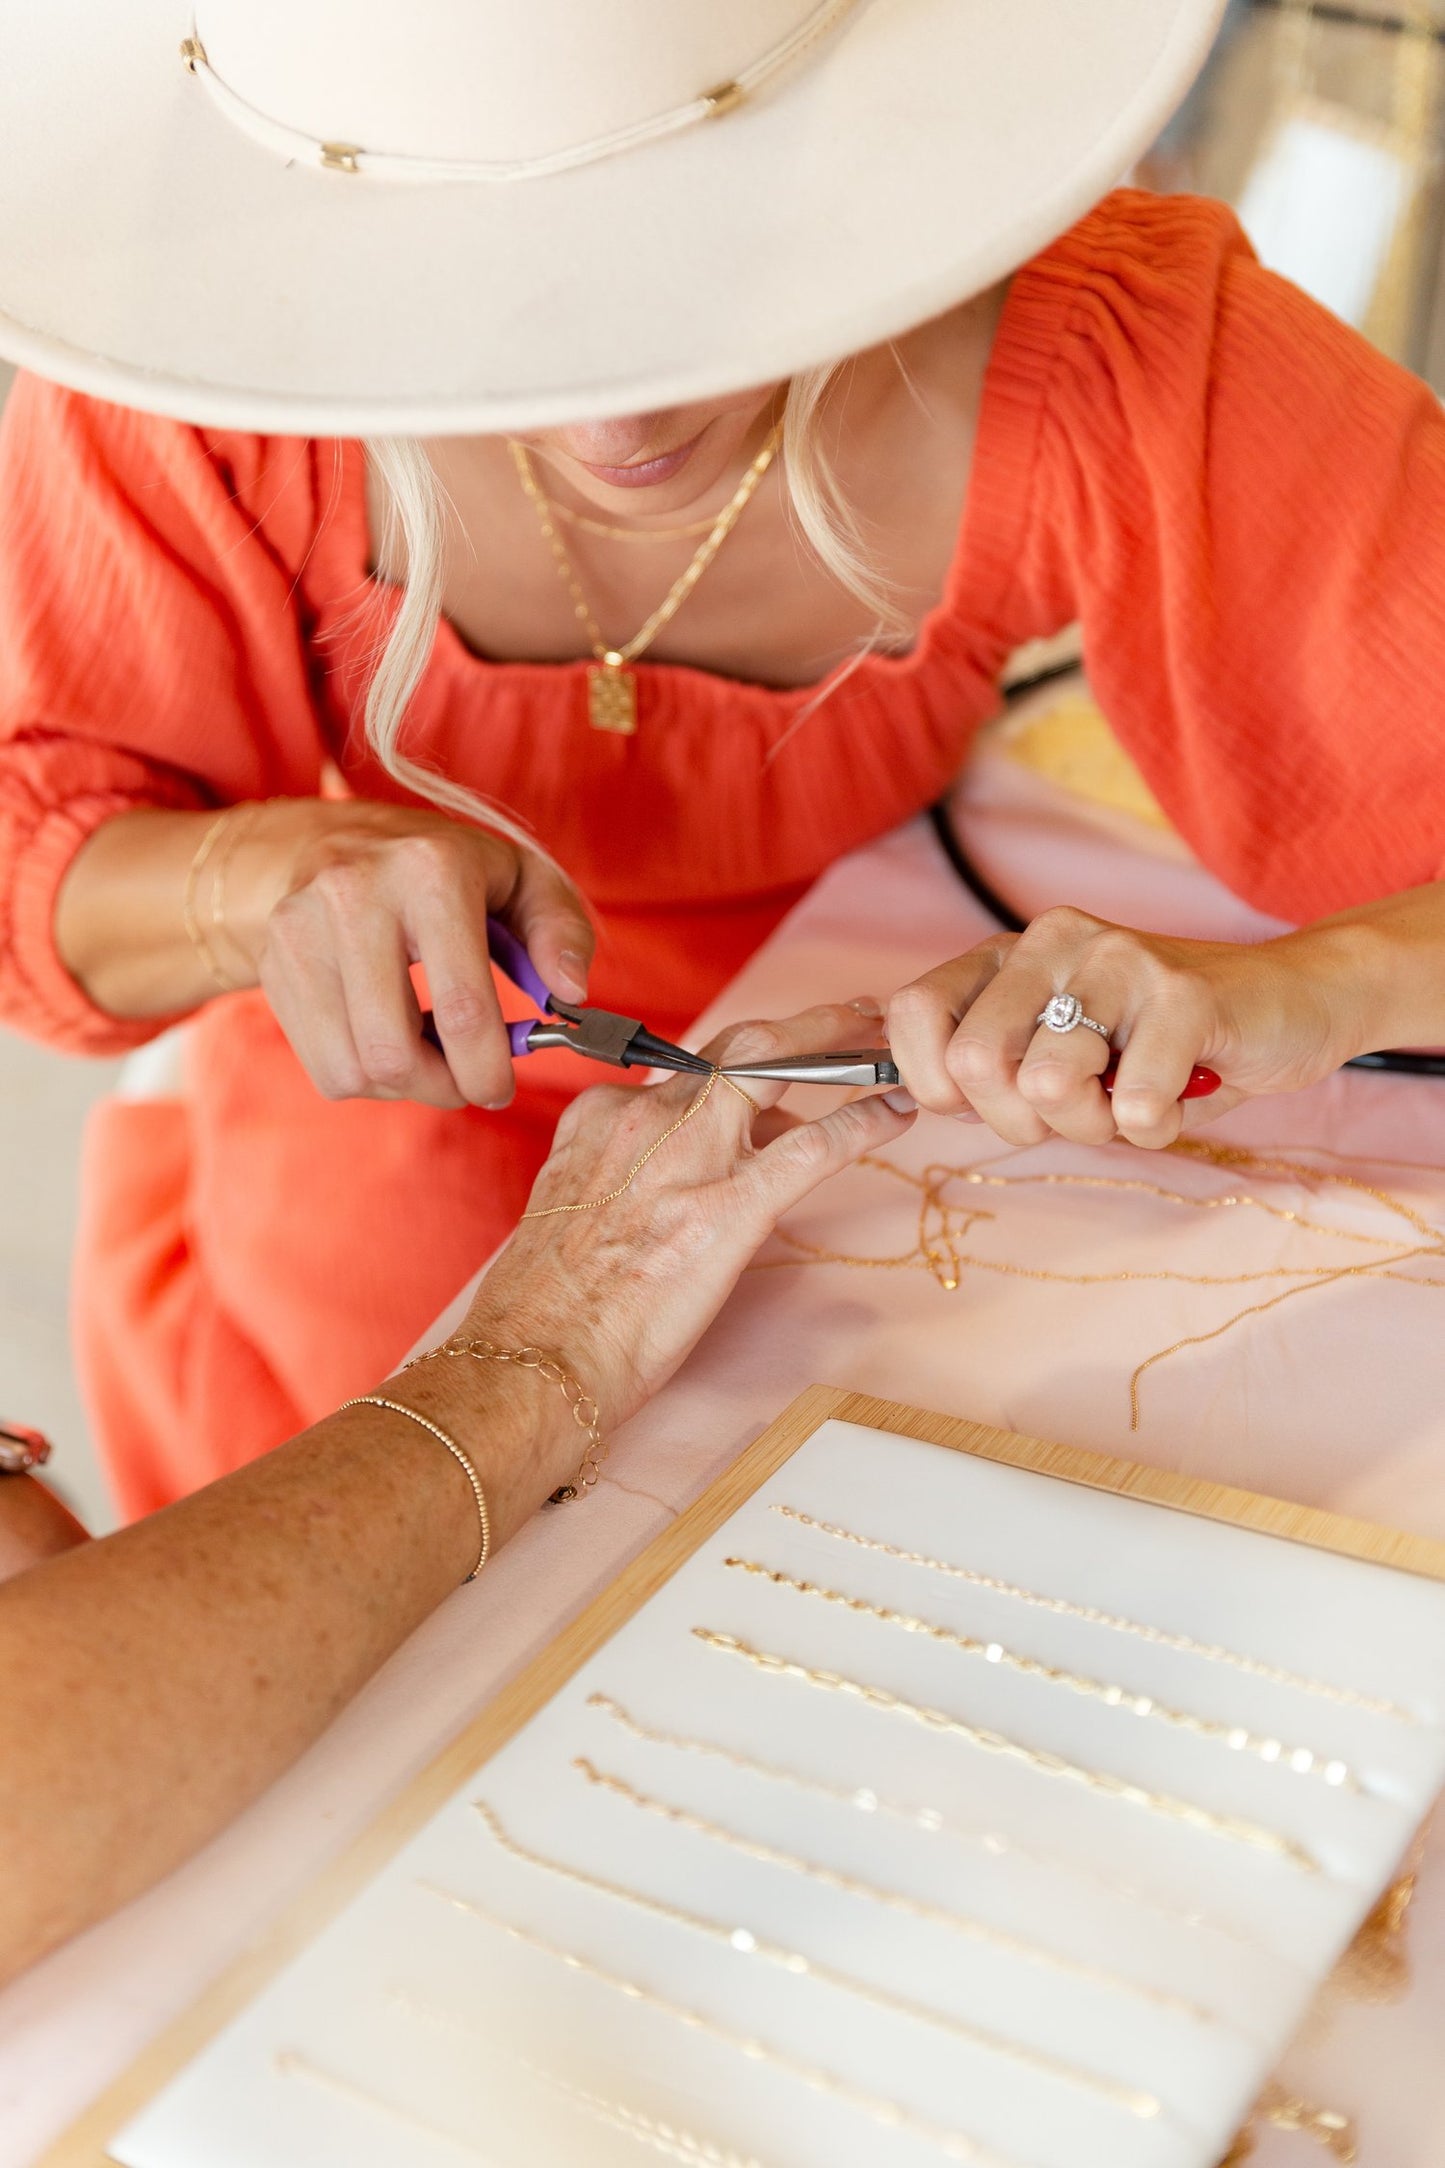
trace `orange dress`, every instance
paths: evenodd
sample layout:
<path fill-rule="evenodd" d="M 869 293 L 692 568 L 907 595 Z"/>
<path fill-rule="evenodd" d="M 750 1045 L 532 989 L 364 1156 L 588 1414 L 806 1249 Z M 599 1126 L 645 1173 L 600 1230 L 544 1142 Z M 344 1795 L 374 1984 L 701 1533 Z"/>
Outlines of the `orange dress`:
<path fill-rule="evenodd" d="M 1445 417 L 1427 390 L 1256 263 L 1229 212 L 1202 200 L 1117 193 L 1014 277 L 987 374 L 973 472 L 947 591 L 907 659 L 870 658 L 791 736 L 805 698 L 661 663 L 639 666 L 640 732 L 628 740 L 589 729 L 583 665 L 488 664 L 443 624 L 409 724 L 409 749 L 518 811 L 578 880 L 601 920 L 593 998 L 681 1032 L 827 864 L 924 807 L 955 775 L 1013 648 L 1079 618 L 1099 701 L 1170 817 L 1213 871 L 1261 909 L 1298 921 L 1436 877 L 1445 856 Z M 318 789 L 330 763 L 359 795 L 400 795 L 366 751 L 359 716 L 377 622 L 368 616 L 363 454 L 358 446 L 193 429 L 22 380 L 11 395 L 0 443 L 0 1016 L 75 1052 L 116 1053 L 158 1027 L 119 1023 L 92 1006 L 58 961 L 51 929 L 57 887 L 77 846 L 102 821 L 133 806 L 197 807 Z M 562 1056 L 529 1061 L 505 1115 L 320 1100 L 257 995 L 213 1001 L 195 1026 L 188 1107 L 109 1105 L 89 1137 L 77 1311 L 79 1347 L 99 1434 L 125 1509 L 147 1510 L 245 1460 L 384 1374 L 512 1225 L 576 1069 Z"/>

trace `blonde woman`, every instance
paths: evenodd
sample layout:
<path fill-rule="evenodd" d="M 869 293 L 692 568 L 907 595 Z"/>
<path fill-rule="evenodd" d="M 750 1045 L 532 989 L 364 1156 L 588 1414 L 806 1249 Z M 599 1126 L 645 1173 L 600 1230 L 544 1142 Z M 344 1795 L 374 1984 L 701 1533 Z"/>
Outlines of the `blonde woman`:
<path fill-rule="evenodd" d="M 184 1104 L 106 1109 L 91 1139 L 79 1315 L 89 1386 L 126 1505 L 153 1507 L 263 1449 L 385 1369 L 513 1224 L 579 1066 L 536 1056 L 513 1083 L 485 949 L 487 910 L 509 917 L 550 985 L 681 1032 L 826 865 L 925 806 L 955 774 L 1013 648 L 1079 618 L 1101 701 L 1174 822 L 1224 881 L 1304 931 L 1253 950 L 1159 941 L 1058 912 L 900 994 L 888 1022 L 903 1081 L 936 1112 L 983 1115 L 1003 1136 L 1168 1141 L 1193 1062 L 1224 1076 L 1205 1112 L 1314 1079 L 1363 1046 L 1445 1038 L 1445 726 L 1437 684 L 1445 626 L 1445 420 L 1427 391 L 1258 265 L 1226 210 L 1106 190 L 1164 122 L 1210 40 L 1215 0 L 755 0 L 722 10 L 702 0 L 203 1 L 177 55 L 168 0 L 73 21 L 8 0 L 0 115 L 0 347 L 37 370 L 13 394 L 0 451 L 0 1004 L 8 1021 L 78 1050 L 114 1053 L 192 1016 Z M 1094 1029 L 1040 1027 L 1054 993 Z M 1110 1041 L 1122 1057 L 1112 1103 L 1098 1085 Z"/>

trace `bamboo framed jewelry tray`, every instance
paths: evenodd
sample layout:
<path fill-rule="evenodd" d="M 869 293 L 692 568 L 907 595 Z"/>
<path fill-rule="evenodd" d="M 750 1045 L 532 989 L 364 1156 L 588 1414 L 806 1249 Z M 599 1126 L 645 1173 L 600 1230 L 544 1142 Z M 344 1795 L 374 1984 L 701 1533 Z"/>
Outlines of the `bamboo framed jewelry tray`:
<path fill-rule="evenodd" d="M 796 1399 L 687 1512 L 650 1544 L 380 1815 L 369 1829 L 278 1919 L 256 1946 L 159 2037 L 43 2157 L 37 2168 L 107 2168 L 121 2156 L 109 2149 L 119 2133 L 344 1912 L 459 1791 L 550 1703 L 825 1424 L 837 1423 L 945 1449 L 1023 1472 L 1435 1582 L 1445 1583 L 1445 1545 L 1314 1509 L 835 1388 L 814 1386 Z M 1001 1664 L 1039 1673 L 1039 1662 L 956 1632 L 925 1625 L 924 1634 L 986 1658 L 997 1681 Z M 924 1626 L 885 1607 L 840 1597 L 831 1600 L 893 1624 Z M 1048 1678 L 1118 1702 L 1118 1691 L 1052 1668 Z M 751 1565 L 748 1570 L 809 1596 L 827 1593 L 812 1583 Z M 949 2157 L 983 2162 L 1001 2157 L 980 2145 Z M 1137 1694 L 1137 1714 L 1177 1717 Z M 1228 1742 L 1255 1751 L 1260 1742 L 1242 1729 Z M 1309 1766 L 1309 1750 L 1296 1748 L 1295 1768 Z M 816 1520 L 808 1525 L 835 1536 L 846 1533 Z M 912 1608 L 930 1610 L 921 1596 Z"/>

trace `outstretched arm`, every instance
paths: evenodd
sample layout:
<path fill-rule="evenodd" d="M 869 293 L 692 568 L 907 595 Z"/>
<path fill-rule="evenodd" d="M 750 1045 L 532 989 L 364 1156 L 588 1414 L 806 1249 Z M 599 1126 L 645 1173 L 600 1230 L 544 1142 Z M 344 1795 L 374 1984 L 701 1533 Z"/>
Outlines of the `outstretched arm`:
<path fill-rule="evenodd" d="M 472 1569 L 479 1545 L 476 1503 L 461 1465 L 414 1421 L 366 1405 L 338 1412 L 271 1454 L 127 1530 L 48 1558 L 0 1586 L 0 1856 L 26 1868 L 0 1879 L 0 1979 L 156 1881 L 209 1838 L 296 1758 L 389 1655 Z M 592 1091 L 568 1109 L 534 1197 L 540 1207 L 618 1194 L 603 1210 L 526 1221 L 481 1286 L 461 1336 L 553 1350 L 598 1401 L 605 1427 L 619 1424 L 661 1386 L 706 1327 L 777 1218 L 829 1174 L 900 1135 L 909 1118 L 880 1098 L 855 1102 L 758 1146 L 750 1106 L 722 1085 L 627 1184 L 624 1177 L 692 1104 L 698 1080 L 681 1077 L 653 1089 Z M 471 1457 L 485 1491 L 496 1548 L 578 1467 L 583 1438 L 561 1393 L 533 1370 L 438 1358 L 377 1387 L 447 1431 Z M 731 1036 L 739 1060 L 856 1042 L 859 1012 L 832 1008 Z M 769 1105 L 781 1088 L 758 1086 L 757 1101 Z"/>

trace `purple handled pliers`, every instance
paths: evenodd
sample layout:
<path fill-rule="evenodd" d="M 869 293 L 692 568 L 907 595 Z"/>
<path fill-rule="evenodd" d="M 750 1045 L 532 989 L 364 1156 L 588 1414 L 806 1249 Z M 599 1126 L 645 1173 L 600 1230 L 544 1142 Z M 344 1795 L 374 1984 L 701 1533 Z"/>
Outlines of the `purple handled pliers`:
<path fill-rule="evenodd" d="M 602 1009 L 565 1003 L 548 990 L 524 947 L 503 923 L 488 917 L 488 943 L 493 962 L 543 1011 L 540 1019 L 513 1021 L 506 1027 L 514 1059 L 547 1048 L 564 1047 L 593 1060 L 619 1067 L 657 1068 L 706 1076 L 716 1072 L 707 1059 L 649 1031 L 640 1020 Z M 860 1086 L 895 1085 L 900 1081 L 896 1066 L 883 1052 L 866 1050 L 829 1053 L 723 1066 L 717 1073 L 736 1078 Z M 430 1014 L 423 1029 L 432 1044 L 440 1043 Z"/>

